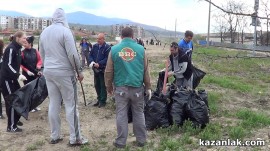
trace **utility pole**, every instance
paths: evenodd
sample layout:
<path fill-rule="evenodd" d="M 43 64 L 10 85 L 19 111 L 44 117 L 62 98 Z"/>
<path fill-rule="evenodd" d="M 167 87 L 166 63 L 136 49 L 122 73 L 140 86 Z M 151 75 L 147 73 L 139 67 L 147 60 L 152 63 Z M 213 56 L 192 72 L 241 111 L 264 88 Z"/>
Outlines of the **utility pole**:
<path fill-rule="evenodd" d="M 175 20 L 175 41 L 176 39 L 176 34 L 177 36 L 176 31 L 177 21 L 177 17 Z"/>
<path fill-rule="evenodd" d="M 210 31 L 210 25 L 211 11 L 211 2 L 210 4 L 211 0 L 210 0 L 209 4 L 209 8 L 208 21 L 208 27 L 207 40 L 207 47 L 209 47 L 209 43 Z"/>
<path fill-rule="evenodd" d="M 255 13 L 255 17 L 254 15 L 255 19 L 254 34 L 254 43 L 253 50 L 253 54 L 255 57 L 255 52 L 257 41 L 257 22 L 258 18 L 257 18 L 259 6 L 259 0 L 255 0 L 254 9 Z"/>

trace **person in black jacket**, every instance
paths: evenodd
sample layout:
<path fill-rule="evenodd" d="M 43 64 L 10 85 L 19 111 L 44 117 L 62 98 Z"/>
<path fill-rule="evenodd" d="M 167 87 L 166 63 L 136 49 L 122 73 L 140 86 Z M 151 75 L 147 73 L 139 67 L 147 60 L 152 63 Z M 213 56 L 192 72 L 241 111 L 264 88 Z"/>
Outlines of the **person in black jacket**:
<path fill-rule="evenodd" d="M 3 55 L 4 41 L 0 39 L 0 70 L 1 72 L 2 59 Z M 2 102 L 1 89 L 0 90 L 0 119 L 4 119 L 4 117 L 2 113 Z"/>
<path fill-rule="evenodd" d="M 1 77 L 0 84 L 5 101 L 6 111 L 6 112 L 8 119 L 7 132 L 22 132 L 22 129 L 18 128 L 17 125 L 20 118 L 20 116 L 12 107 L 8 101 L 7 103 L 7 96 L 12 93 L 19 89 L 20 87 L 18 80 L 23 81 L 27 80 L 25 76 L 21 74 L 20 73 L 21 55 L 21 51 L 22 45 L 26 43 L 26 34 L 21 31 L 17 31 L 14 35 L 12 41 L 6 48 L 4 52 L 2 65 L 1 72 Z"/>
<path fill-rule="evenodd" d="M 38 50 L 33 48 L 34 36 L 29 36 L 31 37 L 27 37 L 26 41 L 27 41 L 25 45 L 24 44 L 25 49 L 21 52 L 22 59 L 21 66 L 22 70 L 22 74 L 28 79 L 22 83 L 25 85 L 34 80 L 39 76 L 41 75 L 41 72 L 40 72 L 42 64 L 42 60 L 40 54 Z M 30 112 L 35 112 L 40 110 L 40 108 L 38 107 L 34 109 Z"/>

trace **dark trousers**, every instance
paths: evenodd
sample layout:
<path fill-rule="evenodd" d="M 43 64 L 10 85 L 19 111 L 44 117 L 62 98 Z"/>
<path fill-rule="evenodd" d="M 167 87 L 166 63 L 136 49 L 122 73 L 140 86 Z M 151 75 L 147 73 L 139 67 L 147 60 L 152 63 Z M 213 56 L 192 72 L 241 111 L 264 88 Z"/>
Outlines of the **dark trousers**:
<path fill-rule="evenodd" d="M 107 93 L 104 79 L 104 73 L 102 72 L 98 72 L 100 73 L 95 73 L 94 76 L 94 82 L 95 88 L 97 95 L 97 99 L 100 104 L 106 104 L 107 97 Z"/>
<path fill-rule="evenodd" d="M 3 97 L 4 97 L 6 109 L 6 113 L 8 118 L 8 123 L 7 128 L 9 128 L 13 129 L 17 128 L 17 123 L 19 120 L 21 116 L 13 109 L 10 103 L 10 102 L 7 101 L 7 96 L 12 93 L 14 92 L 20 88 L 20 86 L 17 80 L 4 80 L 1 84 Z"/>
<path fill-rule="evenodd" d="M 87 67 L 88 66 L 90 65 L 89 60 L 89 51 L 83 51 L 81 52 L 82 62 L 82 67 L 86 66 L 85 65 L 85 59 L 87 63 Z"/>
<path fill-rule="evenodd" d="M 2 116 L 2 98 L 1 94 L 2 94 L 0 90 L 0 116 Z"/>

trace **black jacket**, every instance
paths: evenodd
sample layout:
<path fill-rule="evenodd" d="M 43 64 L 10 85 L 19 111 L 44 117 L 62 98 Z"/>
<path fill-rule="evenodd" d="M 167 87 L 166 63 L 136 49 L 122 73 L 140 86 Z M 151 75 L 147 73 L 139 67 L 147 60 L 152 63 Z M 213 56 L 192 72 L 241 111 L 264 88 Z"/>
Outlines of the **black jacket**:
<path fill-rule="evenodd" d="M 17 80 L 20 74 L 21 55 L 21 50 L 22 46 L 19 45 L 16 41 L 12 41 L 6 48 L 4 52 L 2 65 L 1 70 L 1 82 L 5 80 Z"/>
<path fill-rule="evenodd" d="M 180 50 L 179 49 L 178 59 L 178 63 L 187 62 L 188 64 L 187 63 L 187 68 L 185 72 L 184 71 L 183 75 L 186 80 L 189 80 L 192 75 L 192 72 L 193 66 L 191 62 L 191 60 L 187 54 Z M 173 56 L 174 55 L 170 55 L 169 57 L 172 67 L 172 71 L 174 71 Z"/>

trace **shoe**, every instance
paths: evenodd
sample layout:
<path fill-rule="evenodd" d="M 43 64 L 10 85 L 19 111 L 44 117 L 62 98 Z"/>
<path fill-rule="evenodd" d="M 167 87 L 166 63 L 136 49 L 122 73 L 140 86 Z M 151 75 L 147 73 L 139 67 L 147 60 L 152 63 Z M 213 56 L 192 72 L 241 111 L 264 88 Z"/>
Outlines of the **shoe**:
<path fill-rule="evenodd" d="M 37 111 L 38 110 L 34 109 L 30 111 L 32 112 L 32 113 Z"/>
<path fill-rule="evenodd" d="M 18 121 L 17 124 L 19 126 L 23 126 L 23 123 L 20 121 Z"/>
<path fill-rule="evenodd" d="M 36 109 L 37 111 L 41 111 L 41 108 L 37 107 Z"/>
<path fill-rule="evenodd" d="M 52 140 L 48 143 L 52 144 L 56 144 L 62 141 L 63 139 L 64 138 L 59 138 L 57 139 L 50 139 Z"/>
<path fill-rule="evenodd" d="M 6 118 L 2 115 L 0 115 L 0 119 L 4 119 Z"/>
<path fill-rule="evenodd" d="M 97 107 L 98 105 L 99 107 L 99 101 L 97 101 L 93 106 Z"/>
<path fill-rule="evenodd" d="M 122 145 L 118 144 L 115 142 L 113 142 L 113 145 L 117 148 L 125 148 L 126 146 L 127 145 Z"/>
<path fill-rule="evenodd" d="M 139 147 L 144 147 L 145 145 L 145 143 L 140 142 L 136 142 L 136 145 Z"/>
<path fill-rule="evenodd" d="M 106 106 L 106 104 L 99 104 L 98 107 L 101 108 Z"/>
<path fill-rule="evenodd" d="M 88 144 L 88 139 L 81 138 L 81 139 L 74 142 L 72 144 L 70 141 L 68 145 L 72 147 L 75 146 L 85 145 Z"/>
<path fill-rule="evenodd" d="M 10 129 L 12 128 L 7 128 L 7 132 L 22 132 L 22 129 L 17 127 L 18 128 Z"/>

